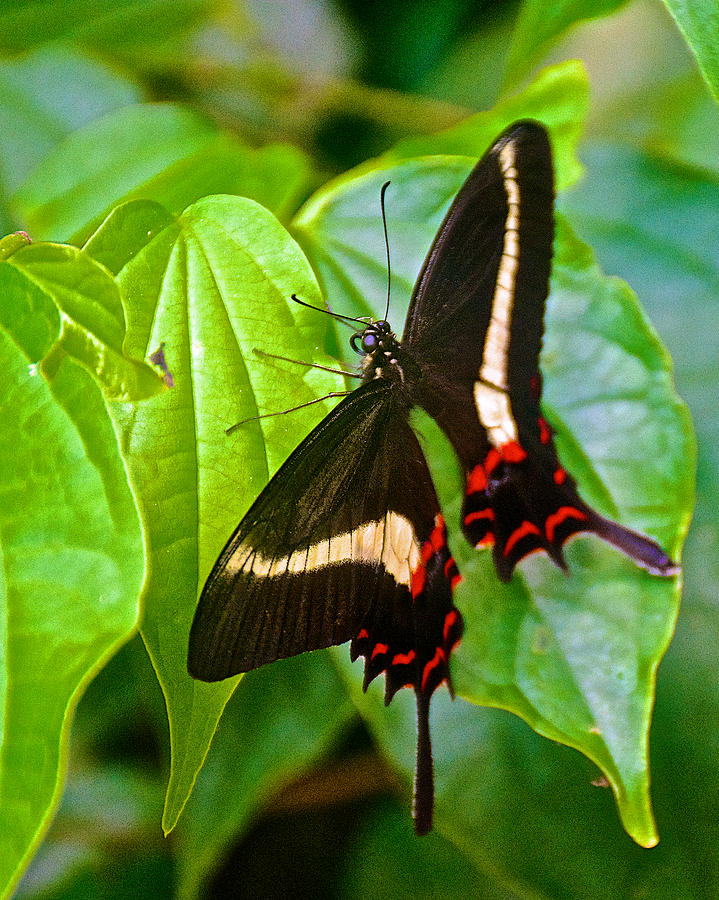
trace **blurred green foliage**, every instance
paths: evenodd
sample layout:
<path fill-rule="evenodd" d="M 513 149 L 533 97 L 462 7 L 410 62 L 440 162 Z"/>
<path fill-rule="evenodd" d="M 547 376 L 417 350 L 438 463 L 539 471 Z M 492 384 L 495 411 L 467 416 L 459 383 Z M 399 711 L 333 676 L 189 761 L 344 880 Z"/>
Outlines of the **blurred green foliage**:
<path fill-rule="evenodd" d="M 9 886 L 33 859 L 17 891 L 24 898 L 255 897 L 697 898 L 719 896 L 716 789 L 719 549 L 716 404 L 719 187 L 716 47 L 719 39 L 713 0 L 661 3 L 572 0 L 541 2 L 294 0 L 99 2 L 95 0 L 4 0 L 0 8 L 0 226 L 84 247 L 2 245 L 0 319 L 5 380 L 16 374 L 24 392 L 4 401 L 3 460 L 3 514 L 4 578 L 12 588 L 38 560 L 26 538 L 63 523 L 51 562 L 41 555 L 46 594 L 21 608 L 10 594 L 3 622 L 4 731 L 0 769 L 0 861 Z M 588 758 L 541 737 L 511 713 L 436 696 L 434 710 L 439 820 L 434 834 L 417 842 L 408 823 L 408 777 L 413 749 L 411 697 L 378 711 L 377 697 L 359 697 L 345 648 L 279 663 L 217 691 L 192 683 L 179 667 L 200 572 L 207 572 L 233 518 L 301 435 L 286 427 L 212 442 L 212 420 L 246 414 L 230 401 L 252 372 L 257 323 L 245 323 L 244 344 L 233 346 L 229 326 L 214 377 L 204 383 L 197 345 L 223 335 L 225 303 L 239 277 L 254 285 L 259 272 L 273 271 L 267 302 L 294 292 L 317 297 L 317 276 L 336 306 L 366 314 L 383 294 L 382 245 L 374 220 L 380 171 L 393 166 L 393 185 L 416 191 L 395 214 L 396 322 L 441 211 L 466 172 L 461 162 L 416 168 L 412 157 L 430 153 L 477 155 L 509 116 L 538 115 L 553 128 L 563 217 L 547 351 L 547 401 L 590 446 L 602 441 L 569 413 L 593 389 L 562 361 L 597 324 L 592 305 L 570 307 L 581 326 L 560 319 L 575 290 L 622 308 L 633 325 L 621 340 L 661 382 L 666 412 L 670 386 L 661 349 L 626 286 L 604 279 L 582 241 L 590 244 L 605 273 L 621 275 L 636 290 L 675 361 L 676 386 L 693 415 L 698 437 L 697 507 L 685 549 L 683 605 L 676 635 L 659 670 L 651 749 L 652 794 L 660 844 L 643 850 L 622 830 L 611 793 Z M 547 719 L 497 695 L 478 628 L 458 661 L 457 679 L 467 697 L 515 709 L 543 732 L 584 749 L 619 784 L 635 784 L 641 799 L 619 801 L 625 825 L 638 840 L 653 841 L 642 748 L 655 671 L 677 611 L 672 595 L 647 600 L 633 581 L 625 581 L 647 642 L 639 727 L 618 731 L 628 764 L 616 774 L 620 752 L 604 756 L 556 727 L 566 707 Z M 694 465 L 691 428 L 672 402 L 675 444 L 660 451 L 676 505 L 655 528 L 674 536 L 686 525 Z M 338 352 L 336 336 L 310 316 L 288 317 L 279 301 L 265 335 L 292 356 Z M 277 409 L 327 388 L 326 376 L 301 379 L 283 371 L 264 382 L 263 406 Z M 139 360 L 162 340 L 184 350 L 171 366 L 178 387 L 167 392 Z M 575 579 L 560 588 L 570 593 L 608 563 L 580 544 L 570 548 Z M 591 87 L 580 174 L 572 152 L 588 99 L 579 67 L 540 69 L 573 58 L 582 59 Z M 25 459 L 43 492 L 31 511 L 16 500 Z M 249 202 L 209 194 L 249 196 L 290 225 L 316 272 L 277 223 Z M 106 397 L 160 393 L 132 407 L 106 403 L 86 370 L 99 373 Z M 250 461 L 231 504 L 221 486 L 239 457 Z M 144 555 L 148 558 L 143 638 L 134 636 Z M 636 465 L 626 470 L 652 504 L 660 488 Z M 64 351 L 44 363 L 45 382 L 32 369 L 59 335 L 61 310 Z M 144 548 L 124 466 L 141 493 Z M 180 324 L 163 298 L 185 297 L 189 320 Z M 524 582 L 501 602 L 532 609 Z M 331 177 L 373 158 L 363 168 L 321 188 Z M 100 344 L 115 349 L 102 367 L 94 353 Z M 181 545 L 188 523 L 196 523 L 196 542 Z M 23 401 L 34 411 L 28 428 L 17 411 Z M 493 605 L 483 598 L 473 614 L 492 616 Z M 63 794 L 70 718 L 77 705 Z M 109 569 L 116 573 L 112 597 L 102 589 Z M 529 575 L 530 587 L 544 586 L 541 566 Z M 207 763 L 197 771 L 224 707 Z M 306 430 L 322 413 L 317 407 L 297 428 Z M 117 288 L 132 312 L 117 315 Z M 361 247 L 366 260 L 355 268 L 351 247 Z M 617 426 L 630 443 L 637 422 Z M 197 502 L 180 489 L 197 480 Z M 598 604 L 595 626 L 612 619 Z M 206 456 L 192 460 L 197 437 Z"/>

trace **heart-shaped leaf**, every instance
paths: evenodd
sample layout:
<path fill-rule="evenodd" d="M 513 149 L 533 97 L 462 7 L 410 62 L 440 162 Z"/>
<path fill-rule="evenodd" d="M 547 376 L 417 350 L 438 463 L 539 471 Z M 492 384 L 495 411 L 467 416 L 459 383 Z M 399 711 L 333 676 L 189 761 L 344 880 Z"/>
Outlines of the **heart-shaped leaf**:
<path fill-rule="evenodd" d="M 457 686 L 463 695 L 476 702 L 508 708 L 525 718 L 538 732 L 578 748 L 602 767 L 615 791 L 625 828 L 643 845 L 657 842 L 649 802 L 646 746 L 656 667 L 671 637 L 678 604 L 678 584 L 649 576 L 596 540 L 584 539 L 568 549 L 573 575 L 566 580 L 544 559 L 523 564 L 523 574 L 506 587 L 498 583 L 489 561 L 467 551 L 455 528 L 451 546 L 466 579 L 457 596 L 469 627 L 457 656 Z M 560 221 L 543 359 L 546 414 L 557 430 L 559 451 L 589 502 L 610 517 L 653 535 L 676 554 L 686 530 L 692 503 L 692 432 L 684 407 L 673 393 L 670 363 L 630 291 L 616 280 L 604 278 L 587 250 Z M 294 225 L 322 275 L 326 290 L 337 310 L 366 313 L 363 298 L 381 296 L 382 238 L 376 207 L 381 183 L 390 178 L 393 193 L 387 192 L 391 242 L 399 248 L 391 316 L 396 323 L 447 204 L 471 168 L 471 160 L 433 159 L 407 161 L 372 171 L 352 182 L 347 177 L 327 186 L 299 215 Z M 456 498 L 461 493 L 455 471 L 445 475 L 432 469 L 443 495 L 446 520 L 457 522 Z M 396 749 L 397 737 L 390 715 L 374 721 L 384 745 Z M 429 462 L 452 454 L 435 434 L 436 449 Z M 437 814 L 443 814 L 440 791 Z M 435 733 L 437 748 L 444 738 Z"/>
<path fill-rule="evenodd" d="M 343 386 L 337 377 L 297 364 L 259 357 L 254 349 L 300 359 L 322 359 L 328 318 L 291 302 L 293 292 L 312 304 L 321 304 L 316 282 L 302 253 L 276 219 L 253 201 L 223 195 L 200 200 L 176 219 L 148 201 L 129 202 L 111 215 L 87 247 L 115 270 L 126 299 L 129 323 L 128 346 L 140 355 L 162 345 L 175 388 L 143 404 L 115 406 L 115 415 L 127 449 L 127 461 L 141 501 L 148 537 L 151 572 L 146 589 L 143 634 L 168 702 L 173 759 L 164 823 L 167 830 L 173 827 L 205 756 L 222 710 L 238 679 L 211 685 L 193 681 L 186 672 L 187 640 L 198 591 L 228 536 L 270 475 L 323 412 L 320 403 L 289 414 L 249 422 L 226 435 L 225 429 L 246 418 L 305 403 Z"/>

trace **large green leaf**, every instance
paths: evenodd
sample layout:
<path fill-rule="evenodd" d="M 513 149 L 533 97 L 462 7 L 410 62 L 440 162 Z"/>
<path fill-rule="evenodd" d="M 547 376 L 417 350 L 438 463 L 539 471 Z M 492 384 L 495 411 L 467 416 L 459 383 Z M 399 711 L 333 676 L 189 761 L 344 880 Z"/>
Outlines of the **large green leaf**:
<path fill-rule="evenodd" d="M 714 0 L 664 0 L 666 5 L 694 54 L 698 65 L 715 98 L 719 101 L 719 10 Z"/>
<path fill-rule="evenodd" d="M 59 317 L 51 300 L 3 264 L 1 310 L 21 315 L 2 315 L 0 353 L 2 357 L 0 479 L 4 499 L 0 507 L 0 540 L 2 547 L 2 670 L 0 677 L 3 717 L 0 763 L 0 890 L 5 897 L 16 882 L 47 827 L 62 790 L 72 712 L 79 694 L 97 669 L 134 627 L 144 572 L 144 558 L 140 522 L 114 431 L 100 392 L 90 375 L 67 356 L 47 382 L 35 364 L 50 348 L 58 333 Z"/>
<path fill-rule="evenodd" d="M 131 201 L 112 214 L 88 245 L 88 250 L 116 271 L 126 299 L 129 323 L 128 348 L 140 356 L 163 343 L 175 388 L 146 403 L 115 408 L 130 469 L 139 496 L 147 529 L 151 571 L 145 597 L 146 612 L 143 634 L 167 700 L 172 746 L 172 767 L 164 821 L 167 830 L 174 825 L 205 756 L 219 716 L 238 679 L 209 686 L 192 680 L 186 672 L 187 639 L 199 588 L 226 539 L 269 476 L 322 413 L 320 404 L 283 416 L 251 422 L 227 435 L 225 428 L 259 412 L 277 412 L 338 387 L 338 378 L 298 365 L 258 358 L 253 347 L 298 358 L 321 357 L 328 318 L 291 303 L 293 291 L 314 304 L 321 302 L 312 272 L 298 248 L 273 215 L 249 200 L 221 195 L 197 202 L 176 219 L 151 202 Z"/>
<path fill-rule="evenodd" d="M 656 667 L 669 641 L 677 612 L 678 584 L 653 578 L 596 541 L 584 539 L 569 548 L 574 575 L 567 580 L 544 559 L 528 561 L 509 586 L 499 585 L 488 559 L 465 551 L 465 541 L 454 532 L 452 547 L 466 578 L 457 595 L 469 628 L 457 656 L 457 686 L 467 699 L 516 711 L 541 733 L 578 748 L 602 767 L 615 791 L 624 824 L 637 841 L 648 845 L 657 841 L 648 800 L 647 739 Z M 546 413 L 557 429 L 559 451 L 589 501 L 607 515 L 656 536 L 674 553 L 678 553 L 691 511 L 693 442 L 686 412 L 673 393 L 669 361 L 627 287 L 603 277 L 585 248 L 564 225 L 559 230 L 543 360 Z M 322 276 L 335 309 L 366 315 L 368 297 L 381 297 L 382 238 L 376 210 L 379 183 L 390 177 L 390 242 L 395 248 L 392 318 L 397 324 L 424 256 L 448 204 L 472 165 L 472 160 L 435 158 L 407 161 L 356 179 L 336 181 L 302 212 L 294 224 Z M 462 491 L 452 466 L 446 474 L 435 473 L 445 499 L 445 516 L 452 524 L 458 517 L 456 498 Z M 384 743 L 397 750 L 391 715 L 376 725 Z M 408 743 L 400 764 L 413 765 Z M 435 459 L 451 454 L 440 441 Z"/>
<path fill-rule="evenodd" d="M 194 200 L 209 194 L 226 192 L 248 196 L 284 215 L 293 209 L 309 178 L 309 166 L 303 153 L 287 145 L 271 145 L 255 150 L 221 131 L 204 118 L 182 106 L 170 104 L 144 104 L 119 109 L 75 132 L 37 167 L 12 199 L 25 227 L 37 238 L 85 240 L 116 204 L 131 198 L 155 199 L 177 215 Z"/>
<path fill-rule="evenodd" d="M 677 385 L 693 413 L 699 440 L 697 509 L 683 555 L 684 597 L 676 634 L 660 668 L 651 736 L 652 792 L 661 841 L 650 853 L 631 843 L 613 824 L 612 800 L 593 766 L 562 746 L 538 738 L 522 723 L 500 710 L 488 710 L 450 701 L 439 691 L 432 706 L 440 813 L 438 827 L 486 877 L 497 880 L 485 892 L 490 897 L 509 887 L 523 897 L 623 900 L 628 897 L 695 898 L 717 895 L 719 878 L 715 855 L 719 806 L 714 786 L 719 735 L 713 724 L 719 717 L 716 635 L 719 625 L 716 599 L 719 586 L 719 527 L 717 522 L 719 449 L 716 408 L 719 350 L 716 333 L 718 266 L 713 237 L 719 227 L 719 184 L 704 171 L 687 168 L 626 147 L 590 145 L 583 154 L 588 178 L 559 202 L 583 236 L 590 238 L 605 269 L 633 279 L 675 358 Z M 374 821 L 376 845 L 384 849 L 372 861 L 377 872 L 399 865 L 393 853 L 394 822 Z M 398 741 L 410 767 L 414 709 L 409 697 L 397 727 L 406 729 Z M 403 699 L 401 692 L 388 711 L 376 710 L 375 734 L 383 719 Z M 441 816 L 441 807 L 452 809 L 452 819 Z M 689 453 L 683 464 L 690 472 L 693 460 Z"/>

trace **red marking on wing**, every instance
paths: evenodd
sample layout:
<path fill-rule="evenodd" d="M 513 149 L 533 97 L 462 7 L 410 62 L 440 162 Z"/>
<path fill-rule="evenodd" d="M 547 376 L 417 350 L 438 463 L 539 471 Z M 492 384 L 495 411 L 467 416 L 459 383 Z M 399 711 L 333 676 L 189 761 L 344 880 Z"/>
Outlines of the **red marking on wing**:
<path fill-rule="evenodd" d="M 541 443 L 546 445 L 551 441 L 552 433 L 550 426 L 544 418 L 541 415 L 538 419 L 538 423 L 540 432 L 540 439 Z"/>
<path fill-rule="evenodd" d="M 446 661 L 444 650 L 440 647 L 437 647 L 434 656 L 424 666 L 421 685 L 421 690 L 425 690 L 430 675 L 433 669 L 442 663 Z"/>
<path fill-rule="evenodd" d="M 567 475 L 566 471 L 561 467 L 558 467 L 553 474 L 553 479 L 556 484 L 559 485 L 563 484 L 566 481 Z"/>
<path fill-rule="evenodd" d="M 411 584 L 410 588 L 413 599 L 417 597 L 423 590 L 426 582 L 426 570 L 423 564 L 411 573 Z"/>
<path fill-rule="evenodd" d="M 540 535 L 540 531 L 538 527 L 525 519 L 519 527 L 515 529 L 509 537 L 504 547 L 503 554 L 507 558 L 516 544 L 525 537 L 532 534 Z"/>
<path fill-rule="evenodd" d="M 368 631 L 364 628 L 361 628 L 361 629 L 358 634 L 356 639 L 359 640 L 365 639 L 369 637 Z"/>
<path fill-rule="evenodd" d="M 556 512 L 548 517 L 545 524 L 545 529 L 547 537 L 550 542 L 554 542 L 554 538 L 556 527 L 569 518 L 584 520 L 587 518 L 586 514 L 574 507 L 568 506 L 562 506 Z"/>
<path fill-rule="evenodd" d="M 373 649 L 370 659 L 374 659 L 378 655 L 382 654 L 386 654 L 388 650 L 388 645 L 383 643 L 377 643 Z"/>
<path fill-rule="evenodd" d="M 443 636 L 446 644 L 450 630 L 457 620 L 457 612 L 454 608 L 447 613 L 445 619 L 443 629 Z"/>
<path fill-rule="evenodd" d="M 451 556 L 445 564 L 444 570 L 445 576 L 450 579 L 450 585 L 451 589 L 455 588 L 457 584 L 461 582 L 462 578 L 456 566 L 455 560 Z"/>
<path fill-rule="evenodd" d="M 446 530 L 442 516 L 439 513 L 435 518 L 435 526 L 430 534 L 429 538 L 423 543 L 420 551 L 422 563 L 425 564 L 430 560 L 433 555 L 444 547 L 446 543 Z"/>
<path fill-rule="evenodd" d="M 496 448 L 492 447 L 489 451 L 485 460 L 485 470 L 488 475 L 494 470 L 501 461 L 502 457 L 500 453 Z"/>
<path fill-rule="evenodd" d="M 483 491 L 487 485 L 487 479 L 485 471 L 481 464 L 477 464 L 467 476 L 467 494 Z"/>
<path fill-rule="evenodd" d="M 392 660 L 392 665 L 405 664 L 409 664 L 415 659 L 416 655 L 415 650 L 411 650 L 405 654 L 399 653 L 394 656 Z"/>
<path fill-rule="evenodd" d="M 488 532 L 481 540 L 476 543 L 475 547 L 478 548 L 488 546 L 494 543 L 495 537 L 493 532 Z"/>
<path fill-rule="evenodd" d="M 465 524 L 470 524 L 474 521 L 481 519 L 487 519 L 494 522 L 495 516 L 493 508 L 487 508 L 480 510 L 471 512 L 466 515 L 464 521 Z"/>
<path fill-rule="evenodd" d="M 430 535 L 429 541 L 434 551 L 438 551 L 444 547 L 446 542 L 446 532 L 444 522 L 442 516 L 438 514 L 435 518 L 435 526 Z"/>
<path fill-rule="evenodd" d="M 527 454 L 520 444 L 515 441 L 510 441 L 500 447 L 500 451 L 503 461 L 510 463 L 519 463 L 523 461 L 527 458 Z"/>

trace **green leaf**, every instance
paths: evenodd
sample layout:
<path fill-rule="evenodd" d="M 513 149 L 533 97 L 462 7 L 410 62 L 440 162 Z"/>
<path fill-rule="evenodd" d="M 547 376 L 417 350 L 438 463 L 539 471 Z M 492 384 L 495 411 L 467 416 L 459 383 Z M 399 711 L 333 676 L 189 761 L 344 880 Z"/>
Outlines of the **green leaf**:
<path fill-rule="evenodd" d="M 0 231 L 8 231 L 18 224 L 13 209 L 4 210 L 8 201 L 6 195 L 16 189 L 36 165 L 71 132 L 115 108 L 135 102 L 139 99 L 138 91 L 125 81 L 96 62 L 66 47 L 44 47 L 17 59 L 5 60 L 0 65 L 0 157 L 2 161 L 2 185 Z"/>
<path fill-rule="evenodd" d="M 697 508 L 683 555 L 683 601 L 676 634 L 661 665 L 651 733 L 652 798 L 662 841 L 649 853 L 630 842 L 616 826 L 612 799 L 594 766 L 569 749 L 536 736 L 524 723 L 498 709 L 485 709 L 448 699 L 442 690 L 433 699 L 432 722 L 439 801 L 437 826 L 482 873 L 493 875 L 498 884 L 485 892 L 490 897 L 509 887 L 522 897 L 580 897 L 592 900 L 632 897 L 700 897 L 717 893 L 716 868 L 695 865 L 697 858 L 712 859 L 716 842 L 717 800 L 713 790 L 719 741 L 716 729 L 705 726 L 719 717 L 719 691 L 716 678 L 717 588 L 719 584 L 719 526 L 717 522 L 719 446 L 716 387 L 719 375 L 716 329 L 718 269 L 713 235 L 719 227 L 719 187 L 712 176 L 628 147 L 589 144 L 582 150 L 588 178 L 560 200 L 560 206 L 594 247 L 605 269 L 632 279 L 675 358 L 677 387 L 693 412 L 699 449 Z M 400 692 L 387 711 L 370 703 L 374 732 L 384 736 L 383 720 L 402 704 L 392 755 L 410 775 L 415 725 L 413 701 Z M 377 872 L 393 868 L 389 838 L 383 854 L 372 861 Z M 691 450 L 683 466 L 691 474 Z M 374 836 L 382 845 L 381 821 Z"/>
<path fill-rule="evenodd" d="M 565 189 L 580 177 L 582 169 L 574 154 L 588 108 L 588 82 L 584 66 L 576 59 L 545 68 L 526 89 L 501 101 L 493 109 L 471 116 L 454 126 L 429 136 L 405 138 L 379 159 L 400 159 L 432 154 L 462 155 L 479 158 L 504 127 L 519 119 L 530 118 L 542 121 L 551 133 L 556 167 L 557 189 Z M 352 177 L 352 172 L 342 178 Z"/>
<path fill-rule="evenodd" d="M 719 100 L 719 10 L 713 0 L 664 0 L 666 6 L 673 17 L 694 55 L 700 70 L 716 100 Z"/>
<path fill-rule="evenodd" d="M 90 683 L 75 709 L 67 781 L 59 809 L 43 842 L 23 878 L 17 896 L 25 898 L 101 900 L 119 900 L 140 895 L 144 899 L 174 897 L 174 849 L 157 826 L 166 786 L 166 755 L 163 746 L 168 728 L 165 704 L 141 637 L 137 633 L 114 655 Z M 152 870 L 130 890 L 127 878 L 142 879 L 145 866 Z M 155 891 L 156 877 L 163 879 Z M 161 875 L 154 868 L 166 869 Z"/>
<path fill-rule="evenodd" d="M 167 40 L 171 33 L 185 28 L 196 20 L 208 6 L 208 0 L 143 0 L 142 4 L 134 0 L 117 0 L 110 6 L 99 0 L 6 0 L 0 1 L 0 45 L 6 50 L 22 50 L 30 46 L 55 40 L 74 40 L 84 43 L 97 44 L 107 51 L 109 45 L 134 46 Z"/>
<path fill-rule="evenodd" d="M 298 358 L 321 358 L 328 318 L 291 303 L 293 291 L 311 303 L 322 303 L 314 277 L 301 252 L 275 218 L 251 200 L 220 195 L 197 202 L 175 220 L 152 203 L 136 200 L 112 214 L 87 246 L 111 250 L 128 308 L 128 347 L 139 356 L 163 344 L 175 388 L 141 405 L 114 407 L 133 481 L 141 500 L 152 566 L 145 597 L 146 613 L 143 634 L 168 703 L 173 759 L 164 820 L 166 831 L 174 826 L 206 753 L 222 710 L 238 679 L 210 685 L 193 681 L 186 672 L 187 639 L 198 591 L 227 538 L 271 474 L 328 407 L 319 404 L 282 416 L 250 422 L 227 435 L 225 429 L 245 418 L 303 403 L 338 387 L 338 378 L 298 365 L 259 358 L 253 348 Z"/>
<path fill-rule="evenodd" d="M 598 541 L 584 539 L 567 548 L 572 578 L 565 578 L 544 560 L 530 560 L 523 566 L 529 594 L 512 588 L 483 602 L 476 620 L 497 625 L 459 656 L 458 689 L 473 700 L 513 710 L 527 720 L 537 732 L 580 750 L 602 769 L 613 788 L 625 828 L 641 845 L 652 846 L 657 840 L 649 800 L 648 737 L 657 666 L 671 639 L 678 609 L 680 582 L 652 577 Z M 558 430 L 558 451 L 576 478 L 586 500 L 608 516 L 657 538 L 677 558 L 693 507 L 693 434 L 687 410 L 674 394 L 670 363 L 631 291 L 618 280 L 604 278 L 588 252 L 564 226 L 559 230 L 543 358 L 546 414 Z M 582 450 L 583 457 L 568 453 L 568 439 Z"/>
<path fill-rule="evenodd" d="M 0 306 L 0 327 L 13 333 L 15 341 L 32 363 L 36 363 L 48 354 L 60 336 L 60 316 L 56 306 L 48 295 L 13 266 L 0 261 L 0 295 L 2 299 Z M 11 235 L 2 239 L 1 250 L 10 252 L 28 244 L 24 238 L 17 242 L 18 235 Z M 4 251 L 1 258 L 7 258 Z"/>
<path fill-rule="evenodd" d="M 54 302 L 61 315 L 62 325 L 58 347 L 52 357 L 44 363 L 49 373 L 66 352 L 84 366 L 99 380 L 108 398 L 121 400 L 140 399 L 155 395 L 164 389 L 163 381 L 151 367 L 142 361 L 127 357 L 123 352 L 125 325 L 123 308 L 117 284 L 106 269 L 81 250 L 67 245 L 22 242 L 17 250 L 0 263 L 0 268 L 7 283 L 22 284 L 20 290 L 28 299 L 37 297 L 39 290 Z"/>
<path fill-rule="evenodd" d="M 581 233 L 591 236 L 602 260 L 621 273 L 632 273 L 633 281 L 645 297 L 676 362 L 678 387 L 688 397 L 699 436 L 699 501 L 695 519 L 702 528 L 711 528 L 719 549 L 719 531 L 716 527 L 715 504 L 719 502 L 719 493 L 714 473 L 719 461 L 714 373 L 717 365 L 717 346 L 713 338 L 719 270 L 713 240 L 714 230 L 719 227 L 719 188 L 715 176 L 633 148 L 594 143 L 588 146 L 585 153 L 592 166 L 592 178 L 562 200 L 562 205 Z M 698 578 L 700 583 L 712 588 L 719 579 Z M 711 550 L 707 551 L 705 565 L 715 558 Z"/>
<path fill-rule="evenodd" d="M 48 384 L 39 373 L 33 358 L 45 349 L 38 335 L 44 332 L 51 341 L 57 320 L 53 310 L 31 291 L 34 315 L 46 320 L 42 328 L 32 323 L 30 314 L 0 329 L 0 354 L 2 358 L 0 478 L 4 498 L 0 508 L 0 536 L 3 558 L 2 672 L 0 676 L 3 715 L 2 748 L 0 762 L 0 890 L 6 897 L 17 881 L 47 827 L 62 792 L 72 711 L 79 695 L 96 670 L 134 628 L 144 571 L 144 554 L 139 519 L 111 423 L 100 392 L 90 376 L 67 357 Z M 33 347 L 35 352 L 28 356 L 20 347 Z"/>
<path fill-rule="evenodd" d="M 202 879 L 217 866 L 222 857 L 248 826 L 250 817 L 261 803 L 272 803 L 273 798 L 290 780 L 299 777 L 317 755 L 326 751 L 339 731 L 355 714 L 355 710 L 328 654 L 304 655 L 252 673 L 242 681 L 232 701 L 225 710 L 223 721 L 175 835 L 185 852 L 181 854 L 180 898 L 199 897 Z"/>
<path fill-rule="evenodd" d="M 716 634 L 719 627 L 716 599 L 719 586 L 719 526 L 716 513 L 719 496 L 716 473 L 719 462 L 719 426 L 715 388 L 719 375 L 716 323 L 719 268 L 713 236 L 719 226 L 719 184 L 706 170 L 683 166 L 631 146 L 591 143 L 585 149 L 589 178 L 563 200 L 563 207 L 582 235 L 590 238 L 604 267 L 630 278 L 642 295 L 675 360 L 677 387 L 687 401 L 695 423 L 698 444 L 697 505 L 683 556 L 683 603 L 676 634 L 661 670 L 652 734 L 653 793 L 663 840 L 647 859 L 619 859 L 618 865 L 633 876 L 624 889 L 645 896 L 696 896 L 717 893 L 717 871 L 696 868 L 696 858 L 712 858 L 716 841 L 717 804 L 714 789 L 719 739 L 715 728 L 705 726 L 719 717 L 719 690 L 716 677 Z"/>
<path fill-rule="evenodd" d="M 597 540 L 585 539 L 568 548 L 573 577 L 566 579 L 545 559 L 527 561 L 509 586 L 499 584 L 487 557 L 467 551 L 455 528 L 451 546 L 465 578 L 457 597 L 469 628 L 457 655 L 456 684 L 461 693 L 473 701 L 509 709 L 525 718 L 539 732 L 577 748 L 602 767 L 614 789 L 625 828 L 646 846 L 657 841 L 649 804 L 646 746 L 656 667 L 667 646 L 675 622 L 679 587 L 672 581 L 653 578 Z M 631 292 L 619 282 L 603 278 L 590 253 L 560 221 L 543 359 L 546 412 L 558 431 L 558 447 L 588 501 L 608 516 L 653 535 L 677 554 L 691 513 L 693 438 L 686 411 L 673 393 L 670 364 Z M 376 209 L 380 183 L 391 176 L 393 195 L 388 193 L 390 241 L 394 248 L 392 320 L 399 323 L 421 263 L 448 204 L 473 164 L 467 159 L 436 158 L 407 161 L 354 180 L 339 179 L 306 207 L 294 224 L 321 274 L 334 309 L 367 315 L 366 297 L 382 297 L 380 284 L 384 276 L 382 237 Z M 457 503 L 461 490 L 455 464 L 444 474 L 436 472 L 434 462 L 452 454 L 434 434 L 438 447 L 430 459 L 449 525 L 459 518 Z M 390 716 L 375 724 L 384 744 L 397 745 L 389 730 L 396 725 Z M 411 753 L 405 753 L 401 764 L 412 767 Z M 437 747 L 442 745 L 442 732 L 434 736 Z"/>
<path fill-rule="evenodd" d="M 31 243 L 30 239 L 24 232 L 20 231 L 6 236 L 0 239 L 0 260 L 5 260 L 18 250 L 23 247 Z"/>
<path fill-rule="evenodd" d="M 361 822 L 359 830 L 350 847 L 342 897 L 346 900 L 364 900 L 368 897 L 377 897 L 377 872 L 381 871 L 382 897 L 410 897 L 414 900 L 435 900 L 438 896 L 449 899 L 467 897 L 470 884 L 472 896 L 494 900 L 519 900 L 521 895 L 502 882 L 491 864 L 481 866 L 435 830 L 419 842 L 408 825 L 406 810 L 400 810 L 395 803 L 385 801 L 378 803 L 367 821 Z"/>
<path fill-rule="evenodd" d="M 511 83 L 516 83 L 528 70 L 533 62 L 564 32 L 571 27 L 585 20 L 608 16 L 626 4 L 627 0 L 559 0 L 548 5 L 544 0 L 523 0 L 517 19 L 507 63 L 507 80 Z"/>
<path fill-rule="evenodd" d="M 208 121 L 185 107 L 171 104 L 145 104 L 120 109 L 75 132 L 40 164 L 14 196 L 15 205 L 33 237 L 70 239 L 81 244 L 113 208 L 124 200 L 139 198 L 155 200 L 177 215 L 194 200 L 212 193 L 235 193 L 249 196 L 283 214 L 293 210 L 310 177 L 309 164 L 301 152 L 287 145 L 272 145 L 256 150 L 221 132 Z"/>

